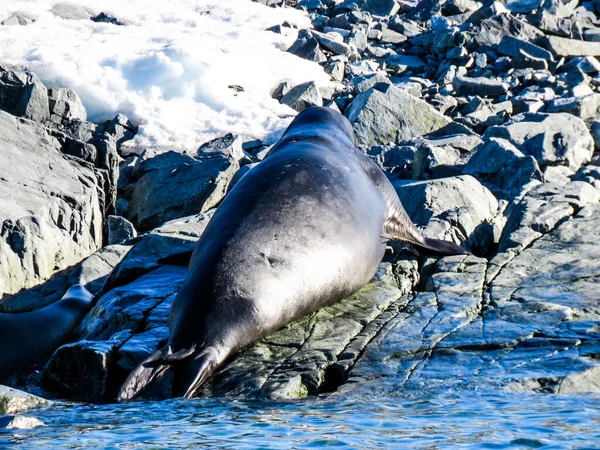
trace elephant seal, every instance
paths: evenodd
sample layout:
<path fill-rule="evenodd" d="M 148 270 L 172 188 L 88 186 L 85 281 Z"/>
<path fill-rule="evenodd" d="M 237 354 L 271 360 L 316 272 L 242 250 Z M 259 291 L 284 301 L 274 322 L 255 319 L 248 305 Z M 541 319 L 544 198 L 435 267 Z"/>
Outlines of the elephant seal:
<path fill-rule="evenodd" d="M 354 146 L 352 126 L 345 117 L 331 109 L 311 107 L 298 114 L 264 160 L 241 178 L 221 203 L 199 240 L 191 257 L 187 276 L 172 305 L 169 316 L 170 337 L 167 344 L 150 356 L 133 370 L 120 389 L 118 402 L 144 398 L 192 397 L 200 386 L 228 357 L 300 317 L 345 298 L 359 289 L 373 277 L 384 255 L 387 240 L 402 240 L 443 255 L 469 253 L 454 243 L 423 237 L 407 215 L 393 187 L 379 167 Z"/>
<path fill-rule="evenodd" d="M 54 303 L 35 311 L 20 313 L 0 313 L 0 382 L 35 364 L 45 364 L 57 348 L 64 343 L 92 306 L 93 295 L 81 285 L 77 284 L 68 289 L 64 296 Z"/>

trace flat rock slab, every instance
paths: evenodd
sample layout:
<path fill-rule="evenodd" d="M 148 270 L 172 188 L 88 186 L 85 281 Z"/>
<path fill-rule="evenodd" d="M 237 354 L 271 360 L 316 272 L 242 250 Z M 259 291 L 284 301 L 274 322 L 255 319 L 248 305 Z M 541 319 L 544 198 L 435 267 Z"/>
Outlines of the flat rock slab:
<path fill-rule="evenodd" d="M 447 257 L 438 262 L 439 272 L 432 276 L 427 285 L 427 292 L 416 295 L 379 332 L 350 373 L 349 383 L 342 387 L 340 394 L 352 392 L 368 392 L 373 389 L 384 390 L 463 387 L 471 389 L 497 387 L 511 390 L 565 393 L 600 392 L 600 326 L 600 298 L 596 289 L 600 278 L 600 244 L 595 230 L 600 219 L 600 204 L 594 203 L 584 206 L 579 213 L 536 241 L 504 266 L 492 280 L 486 283 L 486 262 L 472 257 Z"/>

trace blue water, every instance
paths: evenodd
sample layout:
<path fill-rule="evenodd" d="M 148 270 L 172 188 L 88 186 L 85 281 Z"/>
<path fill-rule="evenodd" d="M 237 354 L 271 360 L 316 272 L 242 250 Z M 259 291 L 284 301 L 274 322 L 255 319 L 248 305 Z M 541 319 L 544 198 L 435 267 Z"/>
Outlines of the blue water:
<path fill-rule="evenodd" d="M 200 447 L 257 448 L 308 448 L 323 447 L 352 448 L 526 448 L 564 449 L 569 448 L 600 448 L 600 396 L 569 397 L 546 394 L 468 393 L 462 392 L 439 395 L 395 395 L 383 397 L 343 399 L 335 396 L 285 402 L 242 401 L 199 399 L 113 405 L 59 404 L 27 414 L 43 421 L 47 426 L 29 430 L 10 430 L 0 434 L 0 447 L 45 449 L 68 448 L 196 448 Z"/>

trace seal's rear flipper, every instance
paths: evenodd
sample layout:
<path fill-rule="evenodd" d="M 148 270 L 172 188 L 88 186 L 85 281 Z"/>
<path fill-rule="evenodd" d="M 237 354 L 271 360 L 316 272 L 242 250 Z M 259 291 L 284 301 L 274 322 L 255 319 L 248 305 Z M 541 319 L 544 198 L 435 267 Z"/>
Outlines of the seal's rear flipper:
<path fill-rule="evenodd" d="M 223 361 L 218 352 L 212 347 L 206 347 L 191 360 L 186 371 L 186 374 L 179 387 L 179 392 L 176 394 L 186 398 L 190 398 L 194 397 L 200 387 L 214 372 L 216 368 L 220 366 Z"/>
<path fill-rule="evenodd" d="M 449 241 L 423 237 L 424 242 L 423 244 L 419 243 L 417 245 L 422 248 L 426 250 L 430 251 L 442 256 L 457 255 L 469 255 L 470 253 L 466 250 L 458 245 Z"/>

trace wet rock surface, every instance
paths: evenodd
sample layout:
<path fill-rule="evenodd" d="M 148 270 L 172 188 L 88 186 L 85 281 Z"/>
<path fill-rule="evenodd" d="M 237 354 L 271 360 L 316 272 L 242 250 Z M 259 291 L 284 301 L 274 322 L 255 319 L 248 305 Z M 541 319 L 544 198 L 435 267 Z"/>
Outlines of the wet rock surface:
<path fill-rule="evenodd" d="M 286 79 L 272 88 L 272 96 L 297 111 L 320 103 L 343 112 L 352 123 L 359 148 L 385 171 L 414 222 L 429 236 L 464 244 L 474 255 L 439 258 L 419 255 L 407 244 L 393 244 L 374 279 L 353 296 L 291 324 L 235 356 L 202 387 L 201 396 L 282 399 L 333 393 L 463 388 L 564 393 L 600 392 L 600 316 L 596 288 L 600 275 L 597 224 L 600 217 L 600 102 L 599 29 L 592 3 L 555 1 L 499 3 L 448 0 L 439 6 L 431 2 L 363 1 L 277 1 L 261 2 L 305 9 L 313 20 L 313 30 L 301 30 L 289 53 L 321 64 L 336 84 L 329 92 L 310 81 L 293 87 Z M 0 84 L 0 121 L 9 137 L 17 127 L 19 140 L 52 150 L 59 165 L 78 171 L 77 180 L 91 180 L 86 193 L 96 193 L 92 238 L 69 265 L 109 243 L 87 259 L 37 287 L 0 301 L 1 311 L 22 311 L 57 300 L 71 283 L 80 282 L 97 295 L 97 303 L 78 328 L 72 342 L 58 349 L 43 372 L 43 387 L 67 397 L 93 401 L 111 401 L 130 370 L 167 341 L 169 308 L 183 281 L 190 252 L 228 188 L 269 153 L 266 145 L 244 143 L 239 136 L 227 135 L 186 154 L 148 149 L 131 157 L 124 143 L 137 129 L 123 115 L 103 124 L 89 124 L 72 90 L 44 90 L 35 76 L 3 72 Z M 3 226 L 0 256 L 26 273 L 5 283 L 10 294 L 42 282 L 63 266 L 37 274 L 30 264 L 33 245 L 18 247 L 20 233 L 9 243 Z M 46 199 L 36 193 L 27 205 L 27 215 L 51 221 L 61 216 L 60 195 L 50 196 L 59 207 L 33 209 Z M 54 12 L 71 20 L 91 20 L 85 9 L 69 15 L 59 7 Z M 65 221 L 53 221 L 64 236 Z M 6 180 L 0 170 L 0 190 Z M 270 30 L 283 33 L 285 25 Z M 14 16 L 14 24 L 27 21 Z M 11 190 L 18 182 L 8 179 Z"/>

